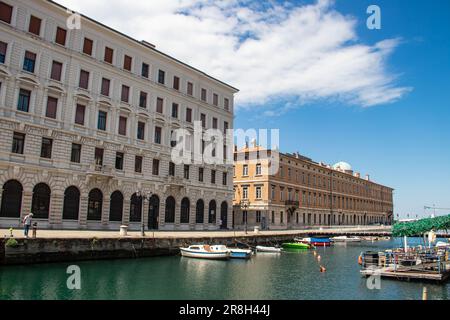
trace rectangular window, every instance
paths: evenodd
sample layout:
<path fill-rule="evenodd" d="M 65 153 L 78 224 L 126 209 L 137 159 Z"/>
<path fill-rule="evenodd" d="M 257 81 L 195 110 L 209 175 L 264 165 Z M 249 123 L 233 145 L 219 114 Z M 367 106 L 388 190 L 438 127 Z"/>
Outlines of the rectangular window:
<path fill-rule="evenodd" d="M 226 135 L 228 128 L 229 130 L 229 125 L 227 121 L 224 121 L 224 132 Z"/>
<path fill-rule="evenodd" d="M 186 111 L 186 122 L 192 122 L 192 110 L 191 108 L 187 108 Z"/>
<path fill-rule="evenodd" d="M 202 127 L 205 128 L 206 128 L 206 115 L 202 113 L 201 115 L 201 119 Z"/>
<path fill-rule="evenodd" d="M 101 93 L 104 96 L 109 96 L 110 92 L 110 80 L 105 78 L 102 78 Z"/>
<path fill-rule="evenodd" d="M 203 182 L 204 180 L 204 168 L 199 168 L 199 173 L 198 178 L 199 182 Z"/>
<path fill-rule="evenodd" d="M 0 63 L 4 64 L 6 59 L 7 45 L 7 43 L 0 41 Z"/>
<path fill-rule="evenodd" d="M 184 179 L 189 179 L 189 165 L 184 165 Z"/>
<path fill-rule="evenodd" d="M 176 103 L 172 103 L 172 115 L 170 115 L 174 118 L 178 118 L 178 109 L 179 105 Z"/>
<path fill-rule="evenodd" d="M 115 167 L 118 170 L 123 170 L 124 157 L 124 153 L 120 152 L 116 152 Z"/>
<path fill-rule="evenodd" d="M 85 113 L 85 106 L 80 104 L 77 104 L 76 108 L 75 123 L 79 125 L 84 125 Z"/>
<path fill-rule="evenodd" d="M 31 95 L 31 91 L 23 89 L 20 89 L 19 94 L 19 96 L 17 110 L 25 112 L 28 112 L 29 110 Z"/>
<path fill-rule="evenodd" d="M 12 149 L 12 153 L 21 154 L 25 153 L 24 152 L 24 146 L 25 138 L 25 134 L 21 133 L 14 132 L 13 136 Z"/>
<path fill-rule="evenodd" d="M 176 76 L 174 76 L 173 81 L 173 89 L 178 90 L 179 90 L 179 88 L 180 78 Z"/>
<path fill-rule="evenodd" d="M 242 196 L 243 194 L 243 199 L 248 199 L 248 187 L 243 187 L 242 189 L 243 191 Z"/>
<path fill-rule="evenodd" d="M 124 70 L 131 71 L 132 63 L 132 57 L 125 55 L 124 58 L 124 64 L 123 66 Z"/>
<path fill-rule="evenodd" d="M 56 119 L 57 113 L 57 107 L 58 99 L 53 97 L 49 97 L 47 98 L 46 117 L 54 119 Z"/>
<path fill-rule="evenodd" d="M 61 81 L 61 77 L 63 64 L 59 62 L 55 61 L 53 61 L 52 64 L 51 75 L 51 79 L 58 81 Z"/>
<path fill-rule="evenodd" d="M 261 186 L 257 186 L 255 189 L 256 192 L 255 193 L 256 199 L 261 199 L 262 195 L 262 190 Z"/>
<path fill-rule="evenodd" d="M 157 98 L 157 102 L 156 111 L 157 112 L 162 114 L 163 112 L 163 99 L 161 98 Z"/>
<path fill-rule="evenodd" d="M 30 18 L 29 27 L 28 31 L 38 36 L 40 35 L 41 24 L 42 20 L 34 16 L 31 16 Z"/>
<path fill-rule="evenodd" d="M 11 23 L 13 7 L 3 2 L 0 2 L 0 20 L 1 20 L 9 24 Z"/>
<path fill-rule="evenodd" d="M 227 178 L 227 173 L 225 172 L 223 172 L 222 177 L 222 181 L 223 185 L 227 185 L 228 177 Z"/>
<path fill-rule="evenodd" d="M 149 65 L 145 63 L 142 63 L 142 67 L 141 74 L 142 77 L 147 78 L 149 77 Z"/>
<path fill-rule="evenodd" d="M 216 182 L 216 172 L 215 170 L 211 170 L 211 184 L 215 184 Z"/>
<path fill-rule="evenodd" d="M 257 210 L 256 213 L 256 222 L 259 223 L 261 222 L 261 211 Z"/>
<path fill-rule="evenodd" d="M 145 123 L 143 122 L 138 122 L 137 131 L 137 139 L 142 140 L 146 139 L 145 138 Z"/>
<path fill-rule="evenodd" d="M 165 84 L 165 72 L 161 70 L 159 70 L 158 73 L 158 83 L 163 84 Z"/>
<path fill-rule="evenodd" d="M 169 176 L 175 176 L 175 163 L 171 162 L 169 162 Z"/>
<path fill-rule="evenodd" d="M 157 159 L 153 159 L 152 174 L 157 176 L 158 174 L 159 176 L 159 160 Z"/>
<path fill-rule="evenodd" d="M 127 118 L 125 117 L 120 116 L 119 119 L 119 124 L 118 133 L 121 135 L 126 136 L 127 126 Z"/>
<path fill-rule="evenodd" d="M 261 164 L 256 164 L 256 175 L 261 175 Z"/>
<path fill-rule="evenodd" d="M 213 118 L 212 123 L 212 125 L 213 129 L 217 129 L 218 125 L 218 121 L 217 118 Z"/>
<path fill-rule="evenodd" d="M 83 53 L 88 55 L 91 56 L 92 54 L 93 44 L 93 40 L 86 38 L 84 38 L 83 49 Z"/>
<path fill-rule="evenodd" d="M 129 90 L 130 88 L 128 86 L 124 85 L 122 85 L 121 96 L 121 101 L 127 103 L 129 102 Z"/>
<path fill-rule="evenodd" d="M 201 90 L 201 100 L 206 102 L 207 100 L 207 90 L 203 88 Z"/>
<path fill-rule="evenodd" d="M 65 46 L 66 42 L 66 38 L 67 32 L 66 30 L 60 27 L 57 27 L 55 41 L 58 44 Z"/>
<path fill-rule="evenodd" d="M 142 169 L 143 157 L 141 156 L 137 156 L 136 154 L 135 159 L 135 172 L 138 173 L 142 173 Z"/>
<path fill-rule="evenodd" d="M 88 88 L 89 83 L 89 79 L 90 73 L 88 71 L 82 70 L 80 72 L 79 87 L 87 90 Z"/>
<path fill-rule="evenodd" d="M 224 106 L 225 110 L 229 110 L 229 99 L 228 98 L 224 98 Z"/>
<path fill-rule="evenodd" d="M 214 106 L 218 106 L 218 95 L 217 94 L 213 94 L 213 104 Z"/>
<path fill-rule="evenodd" d="M 154 142 L 157 144 L 161 144 L 161 137 L 162 139 L 161 132 L 161 127 L 155 127 L 154 138 Z"/>
<path fill-rule="evenodd" d="M 147 106 L 147 96 L 148 96 L 146 92 L 141 91 L 140 93 L 139 106 L 142 108 L 146 108 Z"/>
<path fill-rule="evenodd" d="M 97 125 L 98 130 L 106 131 L 107 117 L 107 112 L 103 111 L 99 111 L 98 114 L 98 127 Z"/>
<path fill-rule="evenodd" d="M 248 176 L 248 165 L 243 165 L 243 171 L 242 175 L 244 176 Z"/>
<path fill-rule="evenodd" d="M 33 52 L 26 51 L 25 53 L 23 66 L 23 70 L 32 73 L 34 73 L 36 60 L 36 54 L 32 53 Z"/>
<path fill-rule="evenodd" d="M 104 149 L 100 148 L 95 148 L 95 165 L 97 166 L 101 166 L 103 165 L 103 161 Z"/>
<path fill-rule="evenodd" d="M 187 94 L 192 96 L 193 94 L 193 84 L 192 82 L 188 82 L 187 85 Z"/>
<path fill-rule="evenodd" d="M 41 151 L 41 155 L 39 155 L 43 158 L 47 158 L 49 159 L 51 158 L 52 150 L 52 144 L 53 140 L 48 138 L 42 138 Z"/>
<path fill-rule="evenodd" d="M 113 58 L 114 50 L 108 47 L 105 47 L 104 60 L 106 62 L 112 64 L 113 60 Z"/>
<path fill-rule="evenodd" d="M 71 154 L 71 162 L 76 163 L 80 163 L 81 161 L 81 146 L 80 144 L 72 143 Z"/>

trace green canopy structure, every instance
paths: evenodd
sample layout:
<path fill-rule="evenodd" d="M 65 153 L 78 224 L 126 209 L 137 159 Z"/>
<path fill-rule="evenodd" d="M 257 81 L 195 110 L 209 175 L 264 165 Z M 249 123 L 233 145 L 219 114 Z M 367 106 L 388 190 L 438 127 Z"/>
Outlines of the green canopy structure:
<path fill-rule="evenodd" d="M 446 230 L 450 228 L 450 215 L 445 216 L 441 216 L 432 218 L 427 218 L 421 219 L 417 221 L 411 222 L 402 222 L 394 224 L 392 231 L 392 237 L 401 237 L 406 236 L 408 237 L 421 236 L 430 231 Z"/>

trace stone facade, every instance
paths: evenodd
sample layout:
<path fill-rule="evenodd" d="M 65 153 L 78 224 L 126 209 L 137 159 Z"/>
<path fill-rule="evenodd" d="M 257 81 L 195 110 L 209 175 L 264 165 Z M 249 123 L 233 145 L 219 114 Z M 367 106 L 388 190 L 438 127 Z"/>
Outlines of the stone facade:
<path fill-rule="evenodd" d="M 286 229 L 301 228 L 314 225 L 318 226 L 347 225 L 390 224 L 393 217 L 393 189 L 370 181 L 369 175 L 363 179 L 349 168 L 334 168 L 322 163 L 318 163 L 298 154 L 283 154 L 276 151 L 266 150 L 254 145 L 235 152 L 233 215 L 234 226 L 238 229 L 251 228 L 258 226 L 264 229 Z M 272 175 L 269 169 L 276 161 L 279 165 L 279 169 Z"/>
<path fill-rule="evenodd" d="M 140 209 L 131 200 L 136 191 L 157 196 L 159 201 L 151 204 L 143 199 L 143 221 L 146 227 L 167 230 L 211 230 L 231 227 L 232 207 L 232 165 L 189 165 L 189 177 L 184 176 L 184 164 L 176 165 L 174 173 L 169 173 L 171 158 L 171 131 L 181 128 L 194 131 L 194 121 L 201 120 L 201 114 L 206 115 L 206 129 L 212 127 L 215 120 L 221 130 L 233 127 L 233 99 L 236 89 L 159 51 L 152 45 L 132 39 L 87 17 L 81 17 L 81 29 L 68 29 L 66 25 L 68 14 L 64 8 L 50 1 L 26 0 L 1 0 L 2 11 L 12 7 L 10 21 L 0 20 L 0 40 L 6 47 L 4 58 L 0 63 L 0 183 L 1 195 L 0 227 L 18 226 L 22 217 L 36 208 L 40 212 L 35 219 L 42 228 L 116 229 L 122 224 L 129 224 L 131 229 L 140 229 L 141 215 L 135 212 L 135 219 L 130 221 L 130 210 Z M 111 221 L 111 194 L 118 190 L 122 196 L 122 211 L 120 221 Z M 166 223 L 166 199 L 171 196 L 175 198 L 175 222 Z M 190 219 L 181 221 L 181 203 L 183 198 L 190 200 L 185 213 Z M 197 202 L 200 198 L 204 202 L 203 219 L 197 213 Z M 63 219 L 65 207 L 77 213 L 69 219 Z M 106 48 L 113 48 L 112 63 L 106 62 Z M 87 40 L 93 41 L 91 54 L 85 52 Z M 155 216 L 156 226 L 150 223 L 150 205 Z M 79 196 L 74 198 L 67 190 L 71 185 Z M 72 149 L 81 144 L 79 160 Z M 213 169 L 216 173 L 216 181 L 212 184 L 210 176 Z M 198 176 L 200 166 L 204 171 L 203 182 Z M 63 44 L 58 43 L 62 33 L 66 35 Z M 96 189 L 100 191 L 100 202 L 94 195 Z M 36 18 L 41 21 L 36 35 Z M 202 99 L 202 90 L 206 88 L 206 99 Z M 162 102 L 162 111 L 157 108 L 158 100 Z M 61 66 L 61 72 L 55 71 L 55 64 Z M 159 161 L 157 173 L 155 167 L 155 159 Z M 105 79 L 110 81 L 105 92 Z M 102 150 L 103 154 L 97 157 L 96 152 Z M 45 148 L 44 140 L 52 146 Z M 102 122 L 100 111 L 106 116 Z M 224 184 L 221 176 L 227 174 Z M 85 111 L 79 112 L 78 105 Z"/>

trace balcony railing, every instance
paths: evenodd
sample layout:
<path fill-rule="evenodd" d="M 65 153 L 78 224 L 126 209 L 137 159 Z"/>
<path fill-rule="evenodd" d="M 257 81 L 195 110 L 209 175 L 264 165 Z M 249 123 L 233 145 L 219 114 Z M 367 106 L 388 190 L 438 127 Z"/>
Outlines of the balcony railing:
<path fill-rule="evenodd" d="M 292 206 L 299 207 L 299 201 L 290 200 L 286 200 L 285 203 L 286 206 Z"/>

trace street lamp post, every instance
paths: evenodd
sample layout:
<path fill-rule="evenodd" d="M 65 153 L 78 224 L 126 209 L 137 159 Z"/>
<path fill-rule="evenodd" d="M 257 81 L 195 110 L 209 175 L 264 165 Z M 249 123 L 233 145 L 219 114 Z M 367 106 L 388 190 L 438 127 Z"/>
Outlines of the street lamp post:
<path fill-rule="evenodd" d="M 141 236 L 144 237 L 145 237 L 145 233 L 144 214 L 144 206 L 145 200 L 150 201 L 151 193 L 151 192 L 146 193 L 148 194 L 144 194 L 139 190 L 136 191 L 136 195 L 141 201 Z"/>
<path fill-rule="evenodd" d="M 247 209 L 249 206 L 249 205 L 248 201 L 241 200 L 243 201 L 241 201 L 241 205 L 243 209 L 243 210 L 245 213 L 245 219 L 244 224 L 245 222 L 244 226 L 245 234 L 247 234 L 247 226 L 248 214 Z"/>

